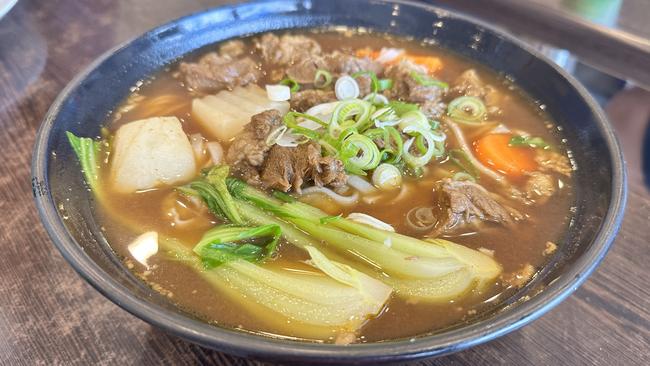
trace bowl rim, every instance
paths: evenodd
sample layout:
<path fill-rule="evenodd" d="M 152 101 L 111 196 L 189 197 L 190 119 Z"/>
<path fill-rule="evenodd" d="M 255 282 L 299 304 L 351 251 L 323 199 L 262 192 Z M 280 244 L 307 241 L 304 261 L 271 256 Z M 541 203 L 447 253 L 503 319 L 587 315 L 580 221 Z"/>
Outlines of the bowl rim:
<path fill-rule="evenodd" d="M 487 324 L 475 323 L 440 333 L 403 340 L 357 344 L 344 346 L 277 339 L 215 326 L 193 319 L 138 298 L 102 270 L 84 251 L 70 234 L 57 213 L 56 204 L 49 190 L 48 163 L 49 159 L 48 140 L 59 110 L 72 92 L 101 64 L 119 50 L 128 47 L 135 41 L 176 24 L 209 14 L 235 10 L 239 7 L 257 3 L 270 3 L 278 0 L 258 0 L 243 3 L 210 8 L 169 21 L 116 46 L 104 53 L 75 76 L 59 94 L 46 114 L 36 136 L 33 152 L 31 172 L 35 203 L 42 223 L 56 247 L 77 273 L 103 295 L 133 315 L 161 329 L 203 346 L 239 356 L 261 358 L 272 360 L 305 360 L 327 362 L 345 362 L 356 361 L 375 362 L 405 360 L 448 354 L 486 342 L 516 330 L 538 318 L 557 305 L 577 289 L 600 263 L 611 246 L 622 221 L 627 197 L 627 178 L 624 158 L 617 138 L 602 109 L 582 85 L 564 70 L 519 39 L 475 18 L 424 3 L 417 3 L 407 0 L 372 0 L 377 3 L 415 7 L 449 18 L 458 19 L 481 27 L 513 44 L 547 64 L 575 90 L 595 116 L 595 123 L 607 146 L 612 167 L 612 196 L 600 229 L 593 240 L 593 244 L 557 279 L 544 288 L 543 292 L 518 306 L 493 315 Z"/>

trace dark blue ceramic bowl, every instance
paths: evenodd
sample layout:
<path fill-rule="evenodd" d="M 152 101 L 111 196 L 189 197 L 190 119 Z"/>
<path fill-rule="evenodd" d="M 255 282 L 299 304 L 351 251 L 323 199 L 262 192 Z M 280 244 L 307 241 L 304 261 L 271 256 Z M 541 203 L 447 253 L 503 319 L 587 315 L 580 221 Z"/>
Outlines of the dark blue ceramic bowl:
<path fill-rule="evenodd" d="M 618 229 L 623 213 L 626 195 L 626 181 L 623 158 L 614 134 L 602 111 L 581 85 L 559 68 L 519 41 L 500 33 L 477 21 L 429 6 L 400 1 L 367 0 L 279 1 L 256 2 L 219 8 L 183 18 L 160 27 L 106 54 L 70 83 L 54 103 L 43 122 L 36 141 L 33 159 L 33 186 L 36 203 L 43 222 L 58 249 L 77 271 L 100 292 L 127 311 L 162 329 L 203 346 L 246 357 L 309 362 L 377 362 L 402 360 L 447 354 L 499 337 L 536 319 L 571 294 L 587 277 L 604 257 Z M 437 44 L 514 78 L 519 86 L 542 103 L 564 131 L 578 167 L 576 174 L 576 214 L 553 261 L 528 285 L 492 312 L 472 323 L 414 339 L 345 346 L 316 344 L 274 339 L 208 325 L 188 316 L 137 280 L 114 255 L 98 227 L 92 211 L 93 200 L 82 184 L 83 179 L 64 134 L 68 130 L 81 135 L 96 135 L 112 108 L 128 94 L 131 86 L 186 54 L 207 45 L 231 38 L 273 30 L 321 27 L 334 25 L 366 28 L 399 35 L 433 39 Z"/>

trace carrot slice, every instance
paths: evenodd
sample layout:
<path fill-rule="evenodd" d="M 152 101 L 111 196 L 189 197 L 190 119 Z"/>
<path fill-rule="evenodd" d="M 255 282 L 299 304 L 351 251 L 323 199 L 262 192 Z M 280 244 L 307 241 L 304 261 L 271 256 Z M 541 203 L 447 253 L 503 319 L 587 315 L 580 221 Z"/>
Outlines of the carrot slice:
<path fill-rule="evenodd" d="M 356 56 L 360 58 L 369 57 L 367 58 L 375 59 L 379 56 L 380 52 L 381 51 L 373 50 L 371 48 L 367 48 L 358 49 L 355 53 Z"/>
<path fill-rule="evenodd" d="M 432 74 L 442 69 L 443 65 L 441 60 L 437 57 L 431 56 L 423 56 L 407 55 L 406 58 L 416 64 L 418 64 L 426 67 L 429 73 Z"/>
<path fill-rule="evenodd" d="M 430 75 L 442 69 L 443 68 L 443 64 L 440 58 L 432 56 L 422 56 L 403 54 L 390 61 L 385 63 L 385 65 L 393 65 L 398 63 L 405 59 L 410 61 L 416 64 L 424 66 L 427 70 Z M 366 57 L 373 59 L 373 60 L 378 58 L 381 51 L 376 50 L 366 47 L 367 48 L 358 49 L 355 53 L 356 56 L 361 58 Z"/>
<path fill-rule="evenodd" d="M 490 134 L 481 138 L 474 143 L 477 158 L 484 164 L 511 177 L 519 177 L 528 172 L 535 170 L 537 168 L 537 164 L 534 159 L 534 152 L 532 149 L 510 146 L 509 142 L 512 137 L 512 134 Z"/>

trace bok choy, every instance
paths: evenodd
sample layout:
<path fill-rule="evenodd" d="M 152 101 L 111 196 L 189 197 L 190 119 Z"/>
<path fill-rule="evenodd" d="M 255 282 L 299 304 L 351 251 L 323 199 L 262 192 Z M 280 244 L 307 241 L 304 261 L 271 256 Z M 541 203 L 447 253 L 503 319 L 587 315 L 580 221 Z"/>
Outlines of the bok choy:
<path fill-rule="evenodd" d="M 312 247 L 308 249 L 315 269 L 320 270 L 307 273 L 300 273 L 277 269 L 267 268 L 240 258 L 231 257 L 229 261 L 215 267 L 206 267 L 204 260 L 181 243 L 171 238 L 163 238 L 160 245 L 170 256 L 190 267 L 206 281 L 250 312 L 258 314 L 269 314 L 260 318 L 271 326 L 287 329 L 287 333 L 297 337 L 320 339 L 330 337 L 342 332 L 353 332 L 363 325 L 369 316 L 378 314 L 391 294 L 391 288 L 385 284 L 347 266 L 330 260 L 316 249 Z"/>
<path fill-rule="evenodd" d="M 490 258 L 479 252 L 444 241 L 435 241 L 431 243 L 400 234 L 379 229 L 341 217 L 335 219 L 315 207 L 290 199 L 278 199 L 254 188 L 237 179 L 227 178 L 228 195 L 232 194 L 239 214 L 243 220 L 259 225 L 268 225 L 272 224 L 280 226 L 287 241 L 305 250 L 309 247 L 336 251 L 339 256 L 352 257 L 355 268 L 374 275 L 390 285 L 402 296 L 427 301 L 444 301 L 458 297 L 476 288 L 477 284 L 491 282 L 500 272 L 500 266 Z M 223 189 L 219 189 L 220 194 L 224 194 Z M 464 248 L 465 253 L 456 247 Z M 223 182 L 216 186 L 223 187 Z"/>

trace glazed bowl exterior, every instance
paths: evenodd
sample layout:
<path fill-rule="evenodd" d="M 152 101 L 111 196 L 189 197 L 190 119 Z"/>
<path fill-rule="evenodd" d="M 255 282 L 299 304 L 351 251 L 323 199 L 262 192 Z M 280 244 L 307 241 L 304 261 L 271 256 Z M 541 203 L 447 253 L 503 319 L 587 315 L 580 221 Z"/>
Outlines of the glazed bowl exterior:
<path fill-rule="evenodd" d="M 32 165 L 32 181 L 34 196 L 42 221 L 56 246 L 77 272 L 106 297 L 136 316 L 166 331 L 203 346 L 241 356 L 270 360 L 323 363 L 373 363 L 404 360 L 448 354 L 502 336 L 536 319 L 571 294 L 603 259 L 620 225 L 626 199 L 626 179 L 623 159 L 617 140 L 601 109 L 580 84 L 562 70 L 521 42 L 475 20 L 428 5 L 401 1 L 367 0 L 309 0 L 285 1 L 271 0 L 221 7 L 185 17 L 157 28 L 107 53 L 91 65 L 65 88 L 46 115 L 36 139 Z M 550 263 L 526 286 L 494 310 L 469 323 L 410 339 L 343 346 L 275 339 L 206 324 L 186 314 L 132 275 L 110 248 L 93 213 L 93 197 L 85 187 L 73 152 L 66 141 L 65 130 L 84 136 L 96 136 L 113 108 L 129 94 L 132 86 L 189 53 L 220 41 L 270 31 L 324 27 L 348 27 L 421 39 L 471 59 L 513 79 L 517 85 L 541 103 L 563 131 L 578 168 L 575 173 L 575 216 Z"/>

